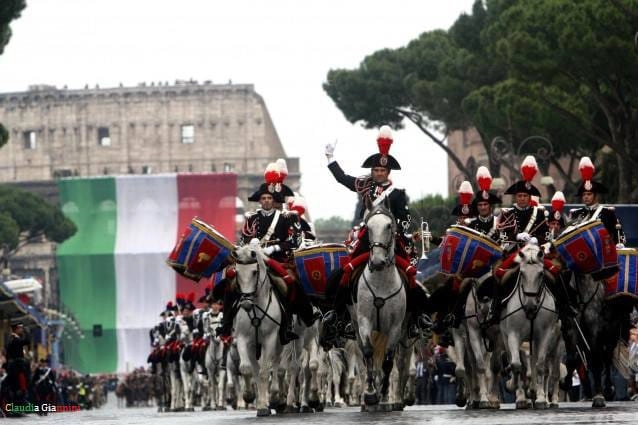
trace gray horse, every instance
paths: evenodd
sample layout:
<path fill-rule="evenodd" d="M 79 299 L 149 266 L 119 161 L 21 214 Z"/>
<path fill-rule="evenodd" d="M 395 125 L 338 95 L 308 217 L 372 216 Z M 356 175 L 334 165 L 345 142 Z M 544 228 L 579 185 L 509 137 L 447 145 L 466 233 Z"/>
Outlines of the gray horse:
<path fill-rule="evenodd" d="M 381 410 L 392 411 L 392 405 L 388 397 L 389 378 L 393 368 L 395 348 L 401 337 L 406 311 L 406 293 L 403 282 L 394 263 L 395 245 L 396 221 L 391 212 L 382 204 L 372 209 L 366 217 L 366 224 L 371 248 L 368 263 L 358 281 L 356 302 L 350 307 L 351 316 L 358 332 L 357 339 L 363 354 L 367 371 L 367 384 L 364 394 L 364 402 L 366 406 L 377 406 L 381 400 Z M 376 386 L 376 378 L 382 368 L 380 399 Z"/>
<path fill-rule="evenodd" d="M 548 376 L 554 350 L 560 335 L 560 325 L 554 299 L 546 285 L 547 277 L 544 268 L 544 252 L 537 244 L 528 243 L 517 253 L 518 271 L 514 270 L 509 278 L 516 278 L 515 288 L 508 298 L 500 319 L 500 327 L 511 364 L 513 378 L 512 383 L 516 390 L 516 409 L 523 409 L 529 407 L 521 377 L 522 367 L 520 352 L 522 342 L 529 341 L 531 353 L 530 359 L 531 379 L 528 388 L 535 391 L 535 407 L 541 409 L 547 408 Z"/>

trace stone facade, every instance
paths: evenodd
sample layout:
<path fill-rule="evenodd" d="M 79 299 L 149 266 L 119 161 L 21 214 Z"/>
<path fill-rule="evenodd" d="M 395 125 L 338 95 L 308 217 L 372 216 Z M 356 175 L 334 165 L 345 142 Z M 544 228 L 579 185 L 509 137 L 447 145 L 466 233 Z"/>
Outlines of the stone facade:
<path fill-rule="evenodd" d="M 0 183 L 9 183 L 38 193 L 53 204 L 59 203 L 55 179 L 60 177 L 179 172 L 235 172 L 238 176 L 238 196 L 249 210 L 257 204 L 248 204 L 247 197 L 264 181 L 263 174 L 268 163 L 280 158 L 286 158 L 289 174 L 285 183 L 297 192 L 300 187 L 299 158 L 287 158 L 263 99 L 254 89 L 253 85 L 198 83 L 194 81 L 176 81 L 175 84 L 141 84 L 136 87 L 63 89 L 43 85 L 33 86 L 26 92 L 0 93 L 0 120 L 9 132 L 11 138 L 0 154 Z M 45 305 L 58 308 L 57 273 L 55 266 L 55 244 L 39 243 L 26 245 L 10 262 L 11 272 L 16 275 L 37 277 L 43 282 Z"/>
<path fill-rule="evenodd" d="M 251 85 L 219 85 L 178 80 L 174 85 L 162 84 L 141 84 L 137 87 L 99 88 L 78 90 L 60 89 L 50 86 L 32 86 L 28 92 L 0 94 L 0 120 L 10 132 L 10 140 L 0 156 L 0 182 L 40 181 L 69 176 L 87 176 L 149 173 L 230 171 L 238 174 L 238 196 L 244 201 L 263 180 L 263 174 L 267 163 L 286 156 L 264 101 Z M 287 184 L 294 190 L 300 190 L 299 158 L 287 158 L 289 173 Z"/>

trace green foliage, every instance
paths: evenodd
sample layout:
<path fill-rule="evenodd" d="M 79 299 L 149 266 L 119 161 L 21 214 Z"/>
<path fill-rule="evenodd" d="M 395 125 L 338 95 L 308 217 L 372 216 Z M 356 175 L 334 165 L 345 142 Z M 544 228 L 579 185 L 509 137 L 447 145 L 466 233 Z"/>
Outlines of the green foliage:
<path fill-rule="evenodd" d="M 55 207 L 39 196 L 33 193 L 6 185 L 0 185 L 0 224 L 2 228 L 0 243 L 7 243 L 12 251 L 18 248 L 20 243 L 27 243 L 44 235 L 49 241 L 60 243 L 72 236 L 77 230 L 75 224 L 63 215 L 59 208 Z"/>
<path fill-rule="evenodd" d="M 356 70 L 330 70 L 324 88 L 349 121 L 371 127 L 387 124 L 399 129 L 406 117 L 447 152 L 460 170 L 473 180 L 472 162 L 463 163 L 428 131 L 434 128 L 445 131 L 475 127 L 481 136 L 488 154 L 491 140 L 503 136 L 521 156 L 535 152 L 522 144 L 531 137 L 539 136 L 552 141 L 554 153 L 549 160 L 563 177 L 570 177 L 557 159 L 561 154 L 578 160 L 583 154 L 602 159 L 598 153 L 604 146 L 615 155 L 605 155 L 605 165 L 618 169 L 600 176 L 609 187 L 617 188 L 612 201 L 638 201 L 638 86 L 638 57 L 633 35 L 638 27 L 638 0 L 616 0 L 609 2 L 597 0 L 476 0 L 471 14 L 462 14 L 448 31 L 438 30 L 424 33 L 404 47 L 393 50 L 385 49 L 367 56 Z M 516 165 L 499 163 L 490 157 L 490 168 L 498 173 L 501 164 L 518 174 Z M 567 186 L 576 187 L 572 180 Z"/>
<path fill-rule="evenodd" d="M 8 43 L 11 37 L 11 33 L 10 22 L 19 17 L 21 12 L 26 6 L 26 0 L 2 0 L 0 3 L 0 55 L 3 53 L 5 45 Z"/>
<path fill-rule="evenodd" d="M 456 198 L 444 198 L 440 195 L 430 195 L 410 203 L 409 207 L 413 222 L 419 227 L 421 224 L 421 219 L 425 220 L 428 224 L 430 230 L 435 237 L 440 237 L 444 235 L 446 230 L 450 225 L 456 223 L 456 218 L 450 214 L 457 202 Z"/>
<path fill-rule="evenodd" d="M 318 219 L 313 222 L 314 226 L 317 232 L 331 231 L 340 230 L 344 231 L 344 234 L 351 229 L 351 221 L 342 218 L 338 216 L 333 216 L 327 219 Z"/>

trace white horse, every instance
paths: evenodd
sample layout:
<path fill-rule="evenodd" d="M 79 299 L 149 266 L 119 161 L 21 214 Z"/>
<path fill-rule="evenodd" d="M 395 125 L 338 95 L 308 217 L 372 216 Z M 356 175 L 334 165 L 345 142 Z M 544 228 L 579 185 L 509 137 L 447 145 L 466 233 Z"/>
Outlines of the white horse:
<path fill-rule="evenodd" d="M 358 281 L 356 302 L 350 308 L 353 321 L 358 332 L 357 339 L 363 353 L 367 371 L 367 384 L 364 393 L 364 402 L 367 407 L 376 406 L 381 402 L 382 411 L 391 411 L 392 407 L 388 395 L 389 379 L 393 368 L 395 348 L 401 337 L 403 324 L 406 313 L 406 293 L 402 279 L 394 263 L 395 247 L 396 221 L 389 209 L 381 204 L 372 209 L 365 219 L 370 245 L 370 256 L 367 265 Z M 380 393 L 376 389 L 376 378 L 381 368 L 382 374 Z"/>
<path fill-rule="evenodd" d="M 205 336 L 208 340 L 208 344 L 205 355 L 205 366 L 208 378 L 208 398 L 205 400 L 209 403 L 203 406 L 203 410 L 224 410 L 225 403 L 224 398 L 226 387 L 226 370 L 221 367 L 224 353 L 224 347 L 219 337 L 215 336 L 215 329 L 220 325 L 223 315 L 221 312 L 214 314 L 210 311 L 206 311 L 202 317 L 203 325 Z"/>
<path fill-rule="evenodd" d="M 235 337 L 240 358 L 240 372 L 245 382 L 244 399 L 248 404 L 254 396 L 251 392 L 253 379 L 257 377 L 257 416 L 266 416 L 271 414 L 270 405 L 279 405 L 280 392 L 278 376 L 282 346 L 279 339 L 279 329 L 281 322 L 282 312 L 269 276 L 265 261 L 266 257 L 261 248 L 257 239 L 253 239 L 250 243 L 236 250 L 236 265 L 235 290 L 240 294 L 239 303 L 240 307 L 234 320 Z"/>
<path fill-rule="evenodd" d="M 318 375 L 319 363 L 318 322 L 309 328 L 297 317 L 294 332 L 301 336 L 300 340 L 292 341 L 284 347 L 282 358 L 282 364 L 286 369 L 288 381 L 288 387 L 285 412 L 290 413 L 311 413 L 313 408 L 317 408 L 320 402 L 319 393 L 319 380 Z M 296 408 L 297 403 L 300 409 Z"/>
<path fill-rule="evenodd" d="M 179 327 L 180 342 L 184 345 L 179 356 L 179 369 L 183 388 L 184 404 L 185 411 L 194 411 L 193 402 L 195 375 L 195 370 L 191 370 L 191 360 L 184 360 L 184 354 L 187 349 L 189 349 L 193 339 L 193 335 L 189 328 L 187 323 L 182 316 L 177 316 L 176 322 Z M 191 351 L 191 357 L 193 354 Z"/>
<path fill-rule="evenodd" d="M 471 285 L 465 301 L 464 317 L 458 329 L 454 329 L 452 333 L 455 343 L 454 348 L 457 358 L 455 374 L 457 379 L 457 404 L 460 408 L 467 402 L 469 408 L 477 408 L 481 409 L 490 408 L 500 409 L 498 385 L 498 379 L 501 367 L 500 355 L 504 348 L 501 332 L 497 325 L 487 326 L 487 316 L 491 299 L 480 295 L 480 285 L 486 280 L 480 279 L 467 279 L 463 284 Z"/>
<path fill-rule="evenodd" d="M 523 341 L 530 341 L 530 358 L 531 380 L 529 388 L 535 391 L 536 398 L 534 406 L 540 409 L 547 408 L 548 376 L 553 353 L 560 336 L 560 325 L 554 299 L 546 285 L 546 274 L 544 268 L 544 252 L 537 244 L 528 243 L 517 253 L 518 271 L 513 272 L 517 277 L 515 289 L 505 301 L 506 305 L 501 315 L 500 328 L 510 360 L 513 378 L 512 384 L 516 386 L 516 408 L 528 408 L 526 396 L 521 378 L 522 364 L 520 356 L 520 348 Z"/>

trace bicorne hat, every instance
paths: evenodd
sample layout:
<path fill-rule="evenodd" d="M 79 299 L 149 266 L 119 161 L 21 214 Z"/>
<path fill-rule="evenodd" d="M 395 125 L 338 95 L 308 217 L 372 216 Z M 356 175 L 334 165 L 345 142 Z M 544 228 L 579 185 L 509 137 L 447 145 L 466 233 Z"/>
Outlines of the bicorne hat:
<path fill-rule="evenodd" d="M 538 171 L 538 167 L 535 158 L 528 154 L 521 165 L 521 172 L 523 180 L 518 181 L 509 187 L 504 193 L 514 195 L 518 193 L 526 193 L 532 196 L 536 196 L 540 197 L 541 195 L 539 191 L 531 182 Z"/>
<path fill-rule="evenodd" d="M 490 205 L 501 204 L 502 200 L 497 195 L 490 191 L 492 182 L 493 180 L 488 168 L 484 166 L 478 168 L 476 176 L 478 185 L 480 190 L 476 192 L 475 196 L 472 202 L 474 208 L 480 202 L 488 202 Z"/>
<path fill-rule="evenodd" d="M 380 130 L 377 139 L 377 144 L 379 152 L 368 157 L 363 163 L 361 167 L 366 168 L 384 167 L 393 170 L 400 170 L 401 166 L 395 158 L 388 153 L 393 142 L 392 132 L 389 126 L 385 125 L 380 128 Z"/>
<path fill-rule="evenodd" d="M 283 183 L 288 174 L 287 166 L 285 160 L 280 158 L 275 162 L 268 164 L 264 173 L 265 182 L 260 185 L 259 189 L 252 194 L 248 199 L 249 201 L 258 202 L 262 194 L 268 194 L 272 195 L 275 202 L 284 203 L 286 197 L 294 196 L 292 189 Z"/>
<path fill-rule="evenodd" d="M 595 168 L 590 158 L 586 156 L 581 158 L 579 165 L 579 171 L 581 175 L 582 182 L 578 189 L 577 194 L 578 196 L 582 196 L 583 192 L 592 192 L 597 194 L 602 193 L 607 193 L 607 187 L 601 183 L 592 180 L 593 176 L 595 172 Z"/>

